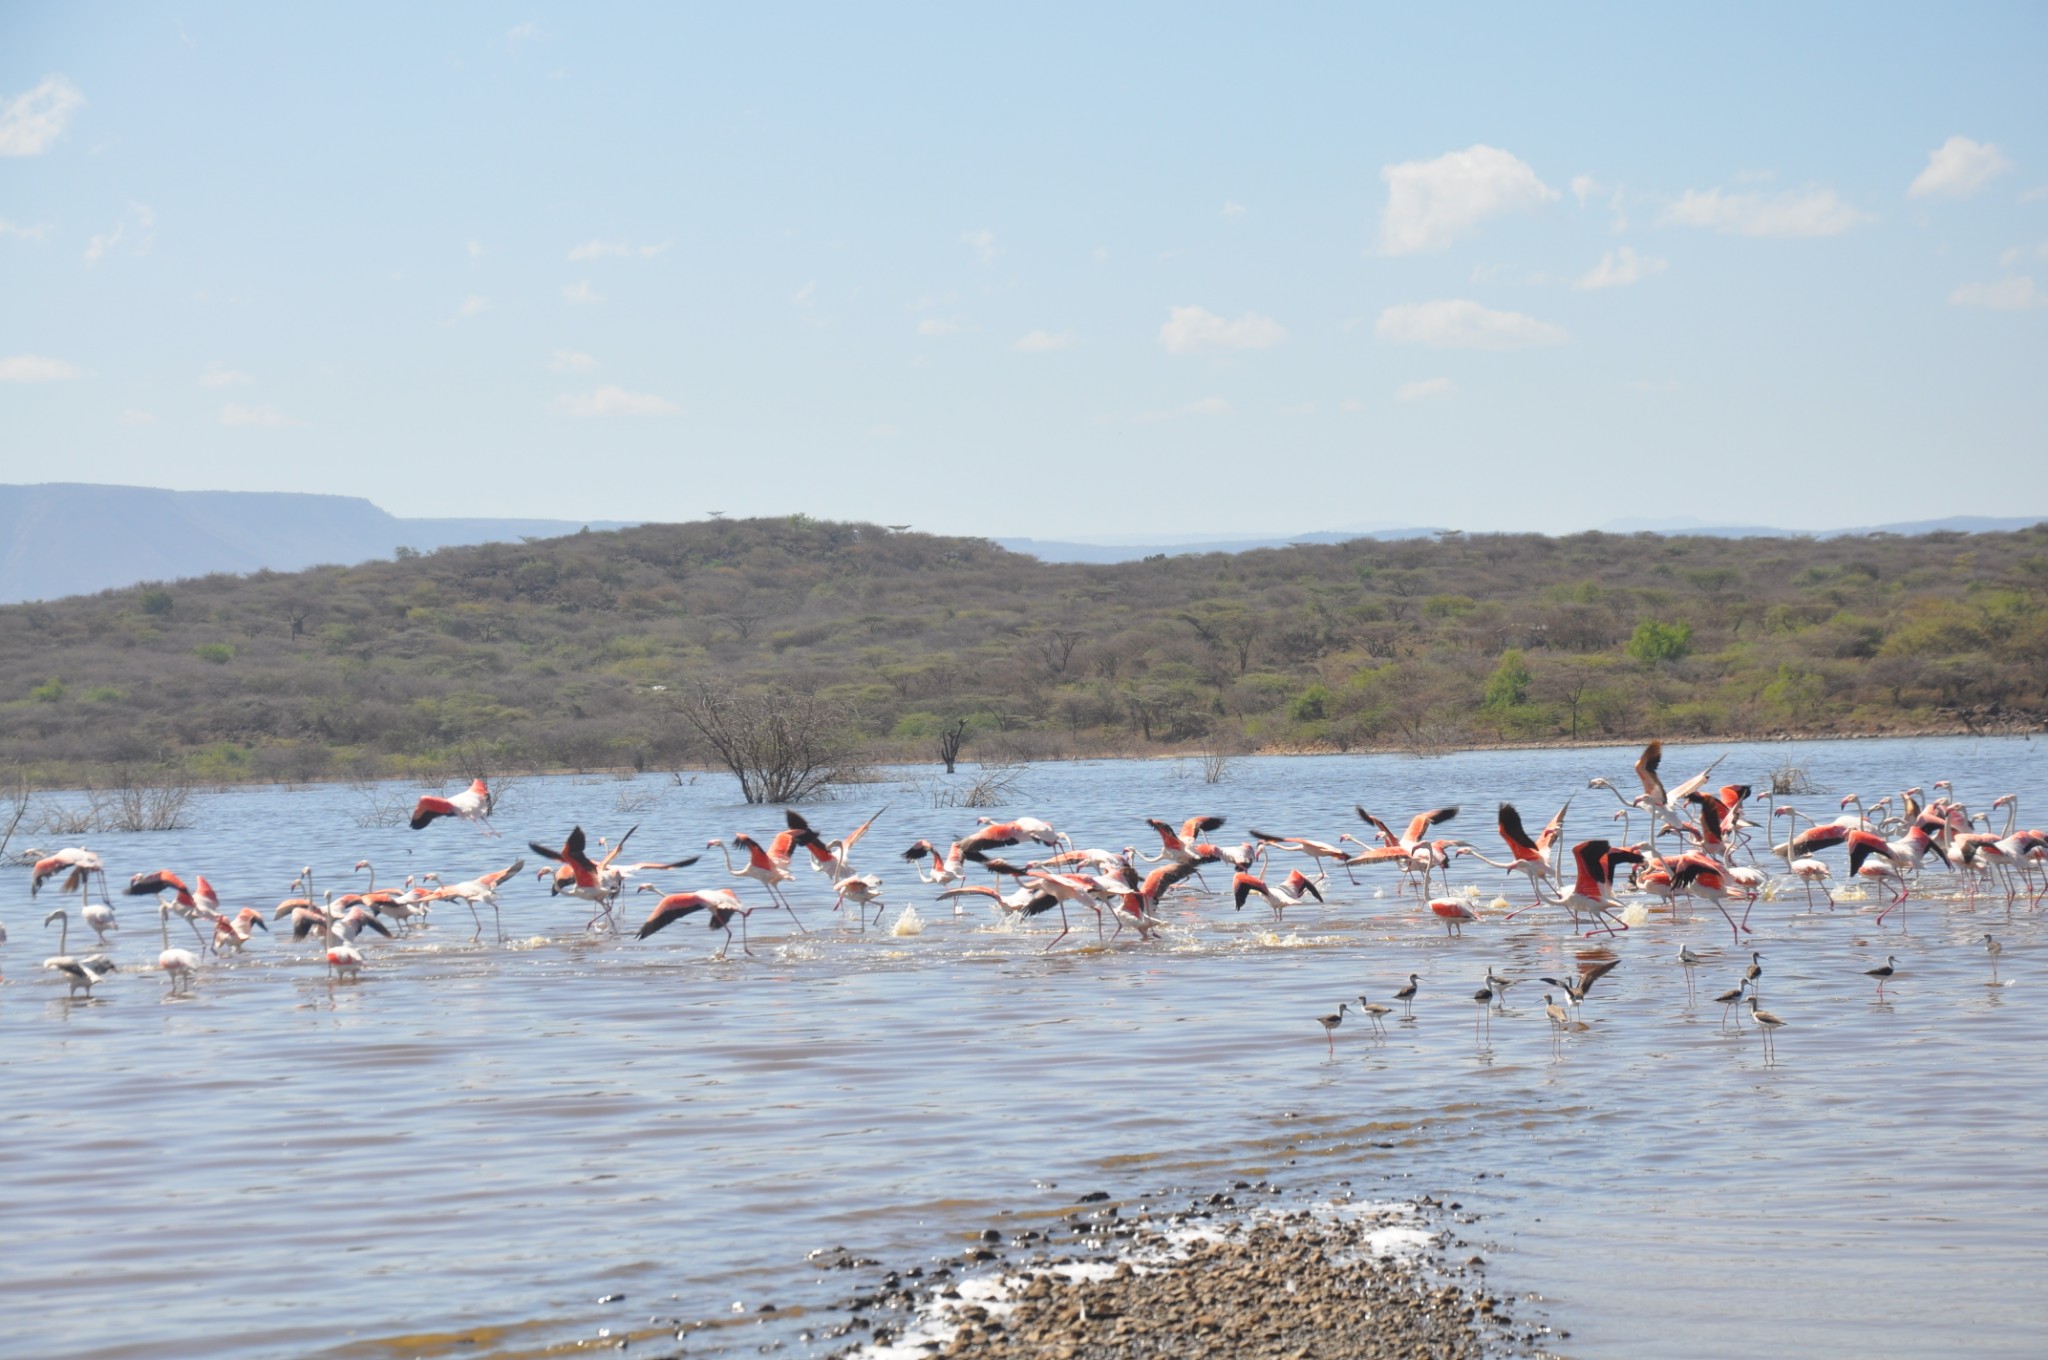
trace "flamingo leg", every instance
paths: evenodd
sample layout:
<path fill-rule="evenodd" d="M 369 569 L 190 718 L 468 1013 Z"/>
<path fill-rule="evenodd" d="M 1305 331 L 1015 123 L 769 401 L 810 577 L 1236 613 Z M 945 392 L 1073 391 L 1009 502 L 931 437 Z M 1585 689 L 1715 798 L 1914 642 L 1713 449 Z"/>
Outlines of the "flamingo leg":
<path fill-rule="evenodd" d="M 1062 920 L 1062 931 L 1040 952 L 1048 952 L 1070 933 L 1071 927 L 1066 911 L 1064 900 L 1059 903 Z"/>

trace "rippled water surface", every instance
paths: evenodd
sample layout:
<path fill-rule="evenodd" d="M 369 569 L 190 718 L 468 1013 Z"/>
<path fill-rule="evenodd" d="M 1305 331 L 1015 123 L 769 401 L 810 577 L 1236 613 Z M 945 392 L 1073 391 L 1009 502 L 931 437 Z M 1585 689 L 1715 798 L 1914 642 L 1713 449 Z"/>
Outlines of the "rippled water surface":
<path fill-rule="evenodd" d="M 812 812 L 828 837 L 893 803 L 857 861 L 887 878 L 888 920 L 914 902 L 929 928 L 907 937 L 835 925 L 822 879 L 801 869 L 795 900 L 811 934 L 760 912 L 751 957 L 718 961 L 699 917 L 646 941 L 583 934 L 583 911 L 525 880 L 504 894 L 508 947 L 473 944 L 467 912 L 445 904 L 417 937 L 373 943 L 361 984 L 331 985 L 315 950 L 260 936 L 247 958 L 206 966 L 190 998 L 167 999 L 154 917 L 126 902 L 115 974 L 84 1004 L 35 966 L 57 946 L 17 869 L 0 897 L 12 943 L 0 947 L 0 1353 L 110 1357 L 534 1353 L 663 1317 L 811 1307 L 835 1296 L 804 1255 L 837 1244 L 890 1261 L 954 1252 L 999 1214 L 1056 1211 L 1084 1190 L 1136 1195 L 1248 1176 L 1448 1191 L 1474 1211 L 1496 1287 L 1541 1293 L 1575 1356 L 2039 1353 L 2048 1334 L 2047 912 L 1918 899 L 1879 928 L 1871 900 L 1810 914 L 1797 887 L 1754 910 L 1766 1005 L 1788 1020 L 1770 1067 L 1754 1030 L 1723 1028 L 1708 995 L 1733 985 L 1747 959 L 1713 910 L 1629 931 L 1584 1013 L 1591 1027 L 1554 1049 L 1533 979 L 1478 1033 L 1471 995 L 1489 965 L 1517 978 L 1561 973 L 1585 947 L 1557 917 L 1486 918 L 1453 940 L 1381 871 L 1286 920 L 1215 895 L 1169 901 L 1166 939 L 1096 946 L 1092 919 L 1051 955 L 1045 918 L 1010 932 L 980 909 L 958 918 L 892 854 L 914 838 L 962 835 L 974 818 L 890 784 Z M 518 782 L 489 841 L 467 825 L 360 828 L 361 791 L 243 789 L 206 798 L 188 832 L 91 838 L 118 881 L 143 868 L 207 873 L 230 906 L 272 907 L 302 864 L 335 889 L 364 856 L 389 880 L 433 868 L 448 882 L 505 865 L 527 838 L 640 827 L 631 854 L 666 858 L 775 819 L 730 803 L 730 783 L 707 775 L 692 785 L 561 778 Z M 1216 787 L 1185 764 L 1110 762 L 1030 768 L 1012 810 L 1049 817 L 1084 845 L 1152 845 L 1141 818 L 1219 811 L 1245 826 L 1335 840 L 1360 800 L 1390 820 L 1447 801 L 1467 809 L 1451 827 L 1498 857 L 1492 804 L 1515 799 L 1535 826 L 1576 790 L 1569 840 L 1613 834 L 1616 803 L 1588 775 L 1632 786 L 1630 751 L 1240 760 Z M 2048 820 L 2039 742 L 1920 740 L 1732 748 L 1718 775 L 1757 783 L 1790 756 L 1834 795 L 1950 780 L 1973 809 L 2018 791 L 2025 825 Z M 1412 971 L 1425 978 L 1415 1013 L 1380 1040 L 1347 1023 L 1331 1061 L 1314 1017 L 1364 989 L 1379 1000 Z M 1682 941 L 1706 954 L 1694 1005 L 1674 953 Z M 770 1335 L 751 1326 L 691 1341 L 693 1355 Z M 1901 968 L 1882 996 L 1863 973 L 1890 952 Z M 1667 778 L 1694 771 L 1713 750 L 1672 749 Z M 1996 987 L 1978 938 L 1988 929 L 2006 943 Z M 726 882 L 715 852 L 675 886 Z M 1475 864 L 1456 877 L 1499 892 L 1499 874 Z M 1831 816 L 1834 796 L 1795 800 Z"/>

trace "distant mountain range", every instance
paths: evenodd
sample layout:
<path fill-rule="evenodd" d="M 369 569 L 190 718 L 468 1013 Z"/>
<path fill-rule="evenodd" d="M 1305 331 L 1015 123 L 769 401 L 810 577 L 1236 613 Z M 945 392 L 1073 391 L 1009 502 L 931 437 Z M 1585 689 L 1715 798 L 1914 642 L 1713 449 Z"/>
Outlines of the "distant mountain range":
<path fill-rule="evenodd" d="M 1378 527 L 1339 531 L 1319 531 L 1288 536 L 1198 540 L 1186 539 L 1109 543 L 1084 540 L 1056 541 L 1021 538 L 998 538 L 993 540 L 1011 551 L 1029 554 L 1043 561 L 1106 564 L 1138 560 L 1163 553 L 1172 556 L 1218 552 L 1239 552 L 1309 543 L 1339 543 L 1365 538 L 1393 540 L 1432 536 L 1442 529 L 1422 527 Z M 1796 530 L 1763 526 L 1716 526 L 1690 519 L 1623 519 L 1601 525 L 1601 532 L 1628 534 L 1643 532 L 1725 538 L 1776 537 L 1828 538 L 1877 533 L 1915 535 L 1939 532 L 1991 532 L 2020 530 L 2044 521 L 2048 516 L 2005 518 L 1959 516 L 1942 519 L 1827 530 Z"/>
<path fill-rule="evenodd" d="M 154 580 L 170 580 L 219 572 L 293 571 L 320 564 L 352 564 L 393 555 L 401 546 L 428 552 L 439 547 L 571 534 L 586 526 L 580 521 L 497 519 L 404 519 L 390 515 L 366 499 L 328 495 L 243 492 L 190 492 L 123 486 L 54 483 L 35 485 L 0 485 L 0 603 L 59 598 Z M 591 530 L 625 527 L 621 522 L 590 522 Z"/>
<path fill-rule="evenodd" d="M 105 484 L 0 485 L 0 604 L 53 599 L 155 580 L 165 581 L 220 572 L 293 571 L 320 564 L 346 565 L 392 556 L 402 547 L 418 550 L 627 527 L 631 522 L 476 518 L 410 519 L 393 516 L 363 498 L 295 493 L 189 492 Z M 1235 552 L 1302 544 L 1424 537 L 1443 531 L 1432 527 L 1374 526 L 1244 538 L 1137 536 L 1116 542 L 996 538 L 1001 547 L 1051 562 L 1115 564 L 1151 556 Z M 2044 518 L 1953 517 L 1848 529 L 1809 531 L 1753 526 L 1710 526 L 1695 520 L 1616 520 L 1601 527 L 1608 533 L 1646 532 L 1724 537 L 1825 537 L 1874 533 L 1985 532 L 2026 528 Z"/>

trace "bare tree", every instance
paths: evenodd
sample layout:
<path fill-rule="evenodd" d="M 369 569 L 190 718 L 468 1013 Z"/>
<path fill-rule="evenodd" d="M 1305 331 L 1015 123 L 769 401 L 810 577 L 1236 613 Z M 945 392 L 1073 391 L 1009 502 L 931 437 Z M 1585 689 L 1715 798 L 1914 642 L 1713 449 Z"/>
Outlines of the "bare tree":
<path fill-rule="evenodd" d="M 8 813 L 4 831 L 0 831 L 0 857 L 4 857 L 6 848 L 22 821 L 28 809 L 31 797 L 31 786 L 27 777 L 23 776 L 16 790 L 6 800 L 13 805 Z"/>
<path fill-rule="evenodd" d="M 939 733 L 937 752 L 949 775 L 953 774 L 963 745 L 967 727 L 967 720 L 962 718 Z"/>
<path fill-rule="evenodd" d="M 721 763 L 738 779 L 747 803 L 786 803 L 800 801 L 833 784 L 848 781 L 865 771 L 864 757 L 848 733 L 847 715 L 839 706 L 810 695 L 781 692 L 743 692 L 701 681 L 677 701 L 683 717 L 712 748 Z"/>

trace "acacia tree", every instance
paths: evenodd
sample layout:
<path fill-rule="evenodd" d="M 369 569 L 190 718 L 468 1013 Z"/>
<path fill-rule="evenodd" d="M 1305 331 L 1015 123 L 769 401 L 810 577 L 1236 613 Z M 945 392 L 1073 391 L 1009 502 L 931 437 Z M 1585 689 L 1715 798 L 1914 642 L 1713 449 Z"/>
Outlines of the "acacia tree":
<path fill-rule="evenodd" d="M 739 780 L 744 800 L 749 804 L 798 802 L 835 783 L 847 781 L 865 769 L 864 757 L 849 732 L 848 714 L 839 706 L 812 695 L 782 691 L 744 692 L 708 682 L 699 682 L 677 701 L 683 717 L 710 746 L 722 764 Z"/>

